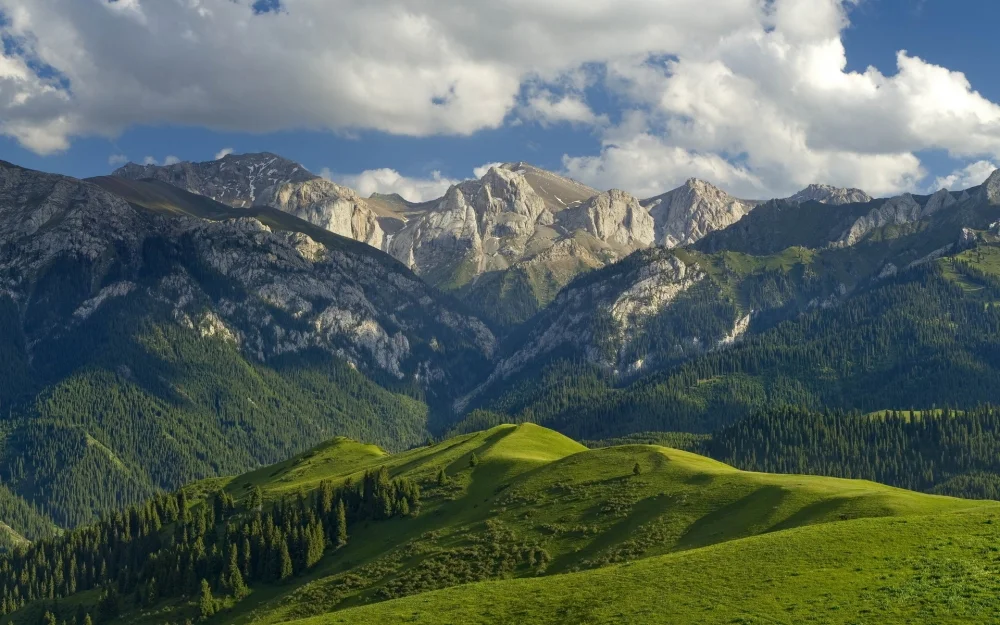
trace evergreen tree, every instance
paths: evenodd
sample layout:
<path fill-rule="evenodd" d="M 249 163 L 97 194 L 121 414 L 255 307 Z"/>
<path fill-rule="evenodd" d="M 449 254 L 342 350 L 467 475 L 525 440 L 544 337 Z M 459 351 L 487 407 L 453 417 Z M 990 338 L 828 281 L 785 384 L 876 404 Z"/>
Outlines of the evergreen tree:
<path fill-rule="evenodd" d="M 245 597 L 248 593 L 248 589 L 238 564 L 238 554 L 234 547 L 231 552 L 227 576 L 227 585 L 234 596 L 238 599 Z"/>
<path fill-rule="evenodd" d="M 259 486 L 254 486 L 249 496 L 247 503 L 247 511 L 261 511 L 263 504 L 263 493 Z"/>
<path fill-rule="evenodd" d="M 633 468 L 633 474 L 634 476 L 638 476 L 641 474 L 642 470 L 640 464 L 636 462 Z"/>
<path fill-rule="evenodd" d="M 205 620 L 215 614 L 215 600 L 212 593 L 211 587 L 207 580 L 203 579 L 201 581 L 201 586 L 199 604 L 199 610 L 201 618 Z"/>
<path fill-rule="evenodd" d="M 293 575 L 293 563 L 289 551 L 287 541 L 284 539 L 279 539 L 278 556 L 278 568 L 277 572 L 279 581 L 287 579 Z"/>
<path fill-rule="evenodd" d="M 348 534 L 346 511 L 343 499 L 338 500 L 335 525 L 336 529 L 336 546 L 341 547 L 347 544 Z"/>

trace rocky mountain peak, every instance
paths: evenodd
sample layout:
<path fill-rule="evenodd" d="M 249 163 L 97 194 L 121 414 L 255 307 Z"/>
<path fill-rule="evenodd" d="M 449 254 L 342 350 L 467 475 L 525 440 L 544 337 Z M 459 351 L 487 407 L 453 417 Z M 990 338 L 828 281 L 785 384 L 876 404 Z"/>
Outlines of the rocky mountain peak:
<path fill-rule="evenodd" d="M 592 198 L 581 206 L 567 209 L 558 215 L 558 224 L 568 231 L 582 229 L 602 241 L 617 247 L 631 250 L 651 246 L 655 235 L 655 224 L 648 211 L 635 196 L 618 189 L 611 189 Z"/>
<path fill-rule="evenodd" d="M 788 198 L 787 201 L 799 204 L 809 201 L 814 201 L 831 205 L 841 205 L 855 203 L 865 203 L 874 200 L 871 196 L 862 190 L 854 188 L 841 188 L 825 184 L 810 184 L 810 185 Z"/>
<path fill-rule="evenodd" d="M 190 192 L 197 193 L 234 207 L 246 208 L 256 204 L 261 191 L 285 183 L 305 182 L 319 178 L 301 165 L 276 155 L 267 152 L 238 155 L 231 154 L 217 160 L 197 163 L 183 162 L 172 165 L 142 165 L 130 163 L 114 171 L 112 175 L 133 180 L 153 179 L 168 183 Z"/>
<path fill-rule="evenodd" d="M 428 336 L 484 359 L 492 353 L 495 340 L 482 322 L 455 309 L 422 281 L 384 254 L 272 209 L 239 210 L 201 197 L 185 206 L 171 204 L 187 194 L 154 180 L 130 181 L 121 187 L 136 194 L 128 199 L 96 183 L 0 164 L 0 264 L 0 293 L 17 303 L 30 323 L 28 341 L 38 344 L 73 333 L 85 319 L 105 313 L 104 304 L 117 297 L 136 297 L 143 303 L 128 310 L 160 310 L 182 328 L 198 330 L 208 315 L 213 336 L 222 336 L 259 361 L 320 349 L 370 372 L 446 385 L 447 360 L 425 345 Z M 290 193 L 306 194 L 314 187 L 321 196 L 344 191 L 343 202 L 360 201 L 351 191 L 319 178 L 309 183 L 295 183 Z"/>
<path fill-rule="evenodd" d="M 980 198 L 984 201 L 992 205 L 1000 204 L 1000 169 L 993 172 L 983 184 L 980 189 Z"/>
<path fill-rule="evenodd" d="M 661 195 L 643 201 L 642 205 L 648 209 L 656 224 L 655 243 L 669 248 L 691 244 L 713 231 L 725 228 L 742 218 L 759 203 L 735 198 L 712 184 L 692 177 L 680 187 Z"/>

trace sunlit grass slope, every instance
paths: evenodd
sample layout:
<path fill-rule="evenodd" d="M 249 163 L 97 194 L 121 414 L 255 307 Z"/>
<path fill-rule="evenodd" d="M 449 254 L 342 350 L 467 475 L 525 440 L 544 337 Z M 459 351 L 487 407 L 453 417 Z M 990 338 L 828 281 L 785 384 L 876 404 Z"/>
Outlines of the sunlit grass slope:
<path fill-rule="evenodd" d="M 259 587 L 232 610 L 214 617 L 216 623 L 277 623 L 326 614 L 320 622 L 397 622 L 415 614 L 424 619 L 437 618 L 434 601 L 441 600 L 441 619 L 426 622 L 491 622 L 495 614 L 517 621 L 521 604 L 551 604 L 552 613 L 538 612 L 541 622 L 591 622 L 574 618 L 565 621 L 557 603 L 578 592 L 581 610 L 590 610 L 587 596 L 603 604 L 613 599 L 623 584 L 641 583 L 628 575 L 670 580 L 676 562 L 697 570 L 701 558 L 709 558 L 716 572 L 705 570 L 684 583 L 730 583 L 733 591 L 750 598 L 762 580 L 740 587 L 750 562 L 756 562 L 761 551 L 797 558 L 773 574 L 791 578 L 791 566 L 804 576 L 810 569 L 802 543 L 783 543 L 783 536 L 800 536 L 801 527 L 862 527 L 842 521 L 878 517 L 917 519 L 929 514 L 949 518 L 941 536 L 948 536 L 961 511 L 996 507 L 990 504 L 919 494 L 868 482 L 817 477 L 748 473 L 691 453 L 649 445 L 632 445 L 592 450 L 548 429 L 527 424 L 499 427 L 393 455 L 353 441 L 339 438 L 286 462 L 231 479 L 200 483 L 191 487 L 192 494 L 224 487 L 241 498 L 258 485 L 269 500 L 315 489 L 322 480 L 357 480 L 368 470 L 385 465 L 394 477 L 406 476 L 421 483 L 424 504 L 418 516 L 352 528 L 347 546 L 330 554 L 306 576 L 290 584 Z M 421 594 L 476 581 L 546 576 L 549 585 L 488 585 L 427 595 Z M 455 613 L 463 592 L 478 593 L 482 589 L 484 602 Z M 635 596 L 623 594 L 621 610 L 667 591 L 662 589 Z M 643 568 L 608 569 L 607 573 L 592 572 L 608 565 L 641 560 Z M 491 604 L 502 593 L 523 591 L 530 594 Z M 826 556 L 833 557 L 839 534 L 829 534 Z M 615 612 L 609 612 L 598 622 L 614 622 Z M 819 528 L 806 535 L 825 536 Z M 383 602 L 409 596 L 404 602 Z M 795 600 L 804 606 L 807 596 Z"/>
<path fill-rule="evenodd" d="M 575 574 L 473 584 L 371 605 L 295 622 L 299 625 L 330 625 L 371 623 L 476 624 L 728 624 L 898 624 L 997 623 L 1000 619 L 1000 560 L 997 546 L 1000 541 L 1000 517 L 994 508 L 923 516 L 866 519 L 804 527 L 727 542 L 708 547 Z"/>

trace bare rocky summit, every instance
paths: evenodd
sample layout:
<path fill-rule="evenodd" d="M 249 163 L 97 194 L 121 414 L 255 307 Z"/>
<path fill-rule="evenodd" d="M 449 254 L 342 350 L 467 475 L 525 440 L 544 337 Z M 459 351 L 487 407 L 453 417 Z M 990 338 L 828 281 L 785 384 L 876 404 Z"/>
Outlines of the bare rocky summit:
<path fill-rule="evenodd" d="M 650 212 L 656 224 L 656 244 L 660 246 L 670 248 L 694 243 L 713 231 L 721 230 L 738 221 L 755 207 L 758 202 L 737 199 L 707 182 L 691 178 L 682 186 L 659 196 L 645 200 L 643 204 Z"/>
<path fill-rule="evenodd" d="M 442 387 L 453 377 L 448 359 L 465 352 L 472 361 L 488 362 L 495 348 L 495 338 L 481 321 L 457 310 L 420 279 L 381 252 L 320 230 L 320 241 L 312 237 L 313 225 L 283 216 L 280 227 L 267 226 L 258 217 L 224 218 L 177 217 L 155 200 L 142 208 L 90 182 L 27 170 L 0 161 L 0 294 L 11 298 L 22 313 L 28 347 L 73 333 L 79 324 L 102 311 L 114 301 L 129 298 L 134 308 L 160 315 L 204 337 L 217 337 L 237 345 L 247 356 L 262 362 L 281 356 L 318 350 L 336 355 L 370 374 L 417 381 L 420 385 Z M 150 182 L 149 198 L 157 189 Z"/>
<path fill-rule="evenodd" d="M 257 204 L 257 197 L 265 190 L 281 184 L 308 181 L 317 177 L 300 165 L 271 153 L 259 153 L 244 155 L 229 155 L 217 160 L 198 163 L 184 162 L 164 166 L 129 163 L 115 171 L 112 175 L 134 180 L 155 179 L 235 207 L 248 207 Z"/>
<path fill-rule="evenodd" d="M 555 292 L 580 272 L 612 263 L 639 249 L 655 245 L 669 247 L 690 244 L 709 233 L 729 226 L 752 209 L 755 202 L 735 199 L 710 184 L 692 180 L 679 189 L 643 202 L 621 189 L 604 192 L 522 162 L 501 164 L 490 168 L 481 179 L 457 183 L 440 199 L 416 205 L 392 194 L 362 198 L 353 190 L 308 173 L 303 167 L 269 154 L 233 155 L 208 163 L 183 163 L 162 168 L 129 164 L 114 174 L 133 179 L 154 178 L 215 199 L 235 207 L 270 206 L 389 253 L 435 287 L 455 292 L 475 306 L 486 300 L 491 307 L 479 311 L 498 322 L 523 320 L 547 304 Z M 534 301 L 504 301 L 512 297 Z"/>
<path fill-rule="evenodd" d="M 866 203 L 875 199 L 867 193 L 857 188 L 840 188 L 823 184 L 812 184 L 786 199 L 788 202 L 799 204 L 809 201 L 814 201 L 831 205 L 841 205 L 855 203 Z"/>

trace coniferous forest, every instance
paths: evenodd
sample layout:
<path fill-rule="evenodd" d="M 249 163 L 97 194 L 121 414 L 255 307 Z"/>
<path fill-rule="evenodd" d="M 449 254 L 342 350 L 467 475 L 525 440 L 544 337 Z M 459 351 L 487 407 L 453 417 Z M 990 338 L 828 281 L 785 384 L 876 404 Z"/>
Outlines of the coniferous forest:
<path fill-rule="evenodd" d="M 15 612 L 30 602 L 41 602 L 45 608 L 42 622 L 85 624 L 110 622 L 119 616 L 126 595 L 131 606 L 153 606 L 166 599 L 197 598 L 199 614 L 194 618 L 207 618 L 225 608 L 226 600 L 241 600 L 249 591 L 249 584 L 281 582 L 310 570 L 325 554 L 347 544 L 352 524 L 412 516 L 420 512 L 420 486 L 406 478 L 391 479 L 384 468 L 366 473 L 356 485 L 349 480 L 337 488 L 325 481 L 307 496 L 301 494 L 266 502 L 259 487 L 249 487 L 238 506 L 233 495 L 225 491 L 210 493 L 193 505 L 184 489 L 174 494 L 159 494 L 142 504 L 109 514 L 99 522 L 55 538 L 44 539 L 0 557 L 0 613 Z M 97 591 L 97 603 L 70 609 L 60 603 L 64 598 L 87 591 Z"/>

